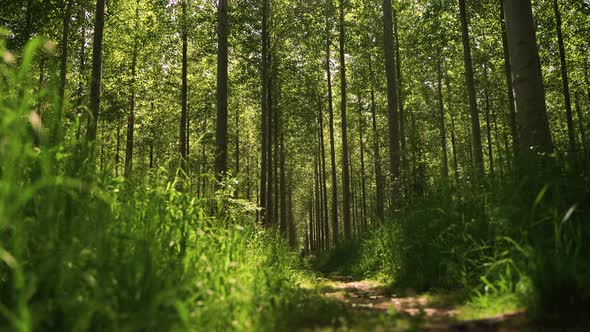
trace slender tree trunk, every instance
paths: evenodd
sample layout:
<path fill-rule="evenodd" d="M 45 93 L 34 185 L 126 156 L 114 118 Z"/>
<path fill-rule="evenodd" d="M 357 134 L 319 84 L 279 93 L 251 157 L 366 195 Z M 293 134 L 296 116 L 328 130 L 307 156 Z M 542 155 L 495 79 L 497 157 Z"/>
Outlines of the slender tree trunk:
<path fill-rule="evenodd" d="M 586 135 L 584 123 L 584 118 L 582 114 L 579 94 L 576 93 L 575 96 L 576 111 L 578 119 L 579 124 L 579 128 L 581 136 L 582 144 L 582 151 L 584 164 L 586 164 L 588 156 L 588 148 Z"/>
<path fill-rule="evenodd" d="M 556 22 L 556 26 L 560 59 L 560 66 L 562 79 L 563 91 L 565 103 L 567 125 L 568 129 L 569 147 L 571 156 L 574 163 L 577 161 L 576 135 L 573 120 L 570 90 L 569 86 L 568 71 L 566 59 L 566 54 L 562 29 L 562 24 L 561 13 L 559 7 L 558 0 L 553 0 L 553 6 Z"/>
<path fill-rule="evenodd" d="M 181 30 L 182 38 L 182 76 L 181 99 L 181 115 L 179 128 L 180 134 L 180 162 L 181 168 L 186 174 L 187 170 L 187 137 L 188 131 L 186 130 L 187 126 L 188 98 L 188 81 L 187 77 L 188 73 L 188 47 L 187 14 L 187 0 L 182 0 L 181 7 L 182 5 L 182 32 Z"/>
<path fill-rule="evenodd" d="M 288 207 L 288 234 L 290 247 L 293 249 L 297 249 L 297 230 L 294 218 L 293 207 L 293 197 L 292 178 L 292 174 L 290 170 L 288 178 L 289 178 L 288 193 L 287 203 Z"/>
<path fill-rule="evenodd" d="M 484 87 L 485 109 L 485 117 L 487 137 L 488 158 L 490 175 L 491 177 L 495 177 L 495 172 L 493 154 L 492 130 L 491 117 L 491 101 L 489 93 L 489 89 L 488 70 L 487 63 L 484 63 Z"/>
<path fill-rule="evenodd" d="M 320 199 L 319 180 L 319 170 L 317 154 L 314 154 L 314 188 L 315 204 L 314 209 L 315 207 L 315 220 L 316 246 L 319 250 L 323 250 L 323 243 L 322 239 L 320 221 L 321 223 L 321 211 L 320 213 L 321 207 Z"/>
<path fill-rule="evenodd" d="M 87 141 L 92 142 L 96 141 L 101 98 L 102 61 L 102 55 L 104 31 L 105 13 L 105 0 L 96 0 L 95 21 L 95 25 L 93 41 L 93 51 L 92 60 L 93 58 L 90 95 L 90 109 L 92 117 L 88 122 L 87 135 Z"/>
<path fill-rule="evenodd" d="M 313 206 L 314 206 L 313 202 L 314 202 L 313 198 L 314 198 L 313 184 L 312 182 L 310 190 L 309 211 L 309 235 L 310 251 L 314 252 L 316 247 L 315 244 L 315 239 L 314 234 L 315 236 L 314 227 L 314 216 L 313 212 L 314 210 Z"/>
<path fill-rule="evenodd" d="M 58 119 L 61 119 L 62 114 L 65 101 L 64 99 L 65 95 L 65 91 L 67 80 L 67 73 L 68 51 L 70 23 L 72 14 L 73 0 L 67 0 L 65 4 L 65 10 L 63 18 L 62 43 L 61 47 L 60 74 L 59 96 L 60 104 Z"/>
<path fill-rule="evenodd" d="M 152 141 L 150 141 L 149 146 L 149 168 L 152 169 L 154 168 L 154 142 Z"/>
<path fill-rule="evenodd" d="M 279 114 L 280 110 L 277 108 L 275 108 L 273 114 L 273 130 L 274 134 L 273 147 L 273 165 L 272 169 L 273 173 L 274 184 L 272 197 L 274 201 L 272 210 L 274 224 L 278 229 L 280 226 L 279 212 L 280 210 L 280 183 L 279 164 L 280 160 L 279 149 L 279 143 L 281 131 L 280 132 Z"/>
<path fill-rule="evenodd" d="M 81 38 L 79 53 L 79 74 L 81 78 L 78 83 L 78 97 L 76 101 L 75 109 L 77 109 L 82 105 L 84 101 L 84 97 L 86 90 L 85 82 L 86 62 L 86 33 L 84 25 L 85 19 L 85 11 L 83 7 L 84 6 L 80 6 L 80 10 L 78 13 L 78 20 L 81 25 Z M 77 129 L 77 140 L 79 140 L 79 134 L 81 125 L 79 125 Z"/>
<path fill-rule="evenodd" d="M 319 119 L 320 131 L 319 129 L 320 137 L 321 161 L 322 184 L 323 202 L 323 208 L 324 216 L 323 214 L 324 224 L 324 234 L 326 246 L 326 250 L 330 248 L 329 221 L 328 197 L 327 190 L 327 181 L 326 162 L 326 158 L 324 136 L 324 127 L 322 106 L 320 98 L 319 109 Z"/>
<path fill-rule="evenodd" d="M 366 186 L 365 158 L 364 133 L 364 122 L 363 107 L 360 95 L 359 96 L 359 140 L 360 150 L 361 172 L 361 190 L 362 198 L 361 215 L 362 225 L 363 231 L 367 231 L 367 209 Z"/>
<path fill-rule="evenodd" d="M 392 25 L 392 7 L 391 0 L 383 0 L 384 22 L 384 39 L 385 61 L 385 70 L 387 81 L 388 116 L 389 138 L 389 157 L 391 181 L 391 196 L 393 208 L 401 206 L 400 169 L 400 146 L 399 123 L 399 117 L 397 107 L 398 100 L 395 68 L 394 45 L 394 39 Z"/>
<path fill-rule="evenodd" d="M 217 112 L 215 162 L 215 174 L 218 182 L 222 181 L 227 172 L 228 128 L 228 29 L 229 25 L 228 20 L 228 0 L 219 0 L 218 7 L 218 28 L 217 81 Z"/>
<path fill-rule="evenodd" d="M 288 227 L 287 216 L 287 194 L 286 181 L 285 158 L 285 148 L 283 128 L 283 119 L 281 119 L 280 144 L 279 142 L 280 156 L 280 231 L 286 240 L 289 234 L 287 227 Z"/>
<path fill-rule="evenodd" d="M 403 88 L 403 79 L 401 69 L 400 44 L 399 38 L 398 25 L 398 14 L 396 9 L 393 12 L 394 40 L 395 46 L 395 53 L 396 71 L 397 79 L 398 97 L 399 119 L 399 128 L 401 151 L 401 168 L 405 171 L 407 161 L 405 156 L 406 146 L 405 119 L 404 99 Z M 399 183 L 403 188 L 403 180 Z"/>
<path fill-rule="evenodd" d="M 120 128 L 121 127 L 117 126 L 116 137 L 116 144 L 115 163 L 115 175 L 118 176 L 119 176 L 120 155 Z"/>
<path fill-rule="evenodd" d="M 451 139 L 453 159 L 453 167 L 455 175 L 456 180 L 458 180 L 458 172 L 459 174 L 458 165 L 457 144 L 455 124 L 455 117 L 453 109 L 452 91 L 448 77 L 445 77 L 445 82 L 447 91 L 448 99 L 448 111 L 450 116 L 451 124 Z"/>
<path fill-rule="evenodd" d="M 262 108 L 261 131 L 261 172 L 260 191 L 259 195 L 260 199 L 260 207 L 262 207 L 262 221 L 263 225 L 268 226 L 266 215 L 267 185 L 267 167 L 268 163 L 267 158 L 268 130 L 269 105 L 268 104 L 268 27 L 268 15 L 269 7 L 268 0 L 263 0 L 262 17 L 262 98 Z M 311 232 L 309 236 L 314 236 Z"/>
<path fill-rule="evenodd" d="M 484 176 L 484 170 L 483 153 L 482 146 L 481 133 L 475 88 L 474 75 L 470 46 L 469 33 L 469 26 L 466 9 L 465 0 L 459 0 L 460 13 L 462 33 L 462 40 L 464 52 L 464 59 L 466 83 L 469 100 L 472 128 L 473 146 L 473 150 L 476 173 L 479 176 Z"/>
<path fill-rule="evenodd" d="M 377 217 L 380 222 L 384 222 L 384 200 L 383 179 L 381 167 L 380 149 L 379 142 L 379 135 L 376 118 L 376 108 L 375 95 L 374 82 L 371 78 L 371 104 L 370 106 L 372 123 L 373 139 L 374 164 L 375 170 L 376 194 L 376 213 Z M 369 71 L 373 78 L 371 57 L 369 55 Z"/>
<path fill-rule="evenodd" d="M 442 160 L 442 173 L 444 178 L 447 179 L 449 174 L 448 163 L 447 140 L 446 135 L 446 131 L 444 109 L 444 104 L 442 88 L 442 75 L 443 77 L 442 68 L 443 62 L 442 58 L 439 58 L 437 68 L 437 90 L 438 94 L 439 114 L 441 142 Z"/>
<path fill-rule="evenodd" d="M 509 0 L 504 0 L 504 5 L 510 60 L 512 67 L 512 80 L 514 92 L 516 111 L 519 117 L 519 130 L 521 147 L 521 154 L 526 158 L 534 160 L 538 158 L 537 151 L 549 152 L 553 151 L 553 146 L 546 109 L 544 88 L 535 32 L 535 27 L 530 0 L 513 1 Z"/>
<path fill-rule="evenodd" d="M 236 110 L 235 119 L 236 130 L 235 147 L 235 175 L 233 176 L 238 176 L 240 172 L 240 119 L 240 112 L 237 108 Z M 238 191 L 236 188 L 236 196 L 238 195 Z"/>
<path fill-rule="evenodd" d="M 138 40 L 134 40 L 131 69 L 131 84 L 130 91 L 131 89 L 130 102 L 130 111 L 128 115 L 126 148 L 125 171 L 124 175 L 126 179 L 130 179 L 132 174 L 134 139 L 135 110 L 136 104 L 135 86 L 136 82 L 136 72 L 138 52 Z M 137 0 L 136 4 L 135 23 L 135 32 L 139 31 L 139 6 L 140 0 Z"/>
<path fill-rule="evenodd" d="M 345 12 L 344 8 L 346 0 L 340 0 L 339 13 L 340 11 L 339 28 L 339 42 L 341 91 L 341 117 L 342 139 L 342 160 L 343 182 L 343 213 L 344 235 L 346 239 L 351 239 L 351 202 L 350 175 L 348 169 L 349 162 L 348 151 L 347 128 L 347 117 L 346 113 L 347 109 L 347 88 L 346 73 L 345 50 L 345 22 L 344 18 Z"/>
<path fill-rule="evenodd" d="M 331 36 L 331 31 L 330 26 L 331 18 L 332 0 L 328 0 L 328 4 L 326 8 L 326 68 L 328 96 L 329 123 L 330 139 L 331 172 L 332 184 L 332 208 L 331 212 L 332 216 L 332 229 L 333 235 L 332 235 L 334 244 L 338 244 L 339 238 L 338 203 L 337 176 L 335 150 L 334 127 L 334 111 L 333 106 L 332 83 L 330 58 Z"/>
<path fill-rule="evenodd" d="M 271 226 L 275 223 L 273 209 L 273 184 L 276 178 L 273 175 L 273 146 L 274 136 L 273 122 L 274 117 L 273 104 L 272 81 L 271 68 L 269 65 L 269 74 L 267 91 L 268 95 L 267 133 L 267 179 L 266 210 L 265 208 L 268 227 Z M 271 64 L 271 55 L 269 51 L 268 58 L 269 64 Z"/>
<path fill-rule="evenodd" d="M 504 67 L 506 79 L 509 111 L 509 123 L 512 137 L 513 151 L 513 156 L 516 157 L 519 151 L 519 138 L 517 118 L 514 100 L 514 96 L 511 76 L 512 72 L 506 32 L 505 16 L 504 11 L 504 0 L 500 0 L 500 8 L 501 14 L 500 19 L 502 34 L 503 51 L 504 61 Z"/>

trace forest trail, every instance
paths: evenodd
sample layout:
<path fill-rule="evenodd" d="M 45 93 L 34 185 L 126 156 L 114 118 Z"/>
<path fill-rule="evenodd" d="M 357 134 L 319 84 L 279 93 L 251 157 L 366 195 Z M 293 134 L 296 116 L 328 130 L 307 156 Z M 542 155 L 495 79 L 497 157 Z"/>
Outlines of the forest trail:
<path fill-rule="evenodd" d="M 497 316 L 474 320 L 459 320 L 461 311 L 457 306 L 452 295 L 444 294 L 433 295 L 427 294 L 413 294 L 409 292 L 403 295 L 399 295 L 389 292 L 384 283 L 371 280 L 364 280 L 358 281 L 351 278 L 336 276 L 331 276 L 323 282 L 319 290 L 322 297 L 328 300 L 338 302 L 348 314 L 348 320 L 334 330 L 339 331 L 426 331 L 431 332 L 454 331 L 479 332 L 501 332 L 528 331 L 528 324 L 525 314 L 521 312 L 508 312 Z M 310 330 L 315 331 L 327 331 L 326 327 L 318 327 Z"/>

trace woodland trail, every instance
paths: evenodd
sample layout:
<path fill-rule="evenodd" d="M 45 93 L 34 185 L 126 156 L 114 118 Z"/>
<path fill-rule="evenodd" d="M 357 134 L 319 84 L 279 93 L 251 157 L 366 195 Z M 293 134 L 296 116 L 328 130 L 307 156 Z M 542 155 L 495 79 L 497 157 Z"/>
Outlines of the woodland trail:
<path fill-rule="evenodd" d="M 412 294 L 398 295 L 389 292 L 383 283 L 368 280 L 356 281 L 346 277 L 332 276 L 323 282 L 319 290 L 322 297 L 339 304 L 347 314 L 348 320 L 340 322 L 337 328 L 315 327 L 307 331 L 413 331 L 441 332 L 446 331 L 486 332 L 532 331 L 523 312 L 508 312 L 501 315 L 483 319 L 462 321 L 459 319 L 460 311 L 450 295 L 426 295 Z"/>

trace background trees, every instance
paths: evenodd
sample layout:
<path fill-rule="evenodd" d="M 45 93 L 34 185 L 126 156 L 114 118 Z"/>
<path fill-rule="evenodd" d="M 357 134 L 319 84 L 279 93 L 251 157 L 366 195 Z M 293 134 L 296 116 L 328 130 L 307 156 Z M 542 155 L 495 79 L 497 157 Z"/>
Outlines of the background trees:
<path fill-rule="evenodd" d="M 458 185 L 507 178 L 513 171 L 518 155 L 534 145 L 554 147 L 559 159 L 567 157 L 573 165 L 588 159 L 587 122 L 590 101 L 587 5 L 562 1 L 544 0 L 533 3 L 534 17 L 504 1 L 425 0 L 376 2 L 363 0 L 304 2 L 281 0 L 217 2 L 210 0 L 112 2 L 96 1 L 30 1 L 2 6 L 1 24 L 12 30 L 6 45 L 17 52 L 30 36 L 45 36 L 60 45 L 60 57 L 38 56 L 34 75 L 42 89 L 58 82 L 64 113 L 63 134 L 95 142 L 96 167 L 107 174 L 130 178 L 164 167 L 173 170 L 179 167 L 189 174 L 191 187 L 200 198 L 215 191 L 212 174 L 231 174 L 236 196 L 261 206 L 260 221 L 283 230 L 299 229 L 293 238 L 326 249 L 343 238 L 358 236 L 366 226 L 382 221 L 393 211 L 403 209 L 447 178 Z M 522 66 L 535 58 L 535 48 L 539 51 L 534 71 Z M 59 64 L 60 78 L 53 77 L 50 70 Z M 307 226 L 310 211 L 316 224 Z"/>

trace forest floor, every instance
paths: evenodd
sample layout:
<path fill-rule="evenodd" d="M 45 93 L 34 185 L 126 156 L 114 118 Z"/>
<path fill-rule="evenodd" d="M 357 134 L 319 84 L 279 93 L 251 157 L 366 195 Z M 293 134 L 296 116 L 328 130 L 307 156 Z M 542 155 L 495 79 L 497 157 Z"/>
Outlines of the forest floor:
<path fill-rule="evenodd" d="M 328 303 L 337 304 L 342 308 L 342 316 L 332 319 L 332 326 L 315 326 L 304 329 L 306 331 L 417 331 L 438 332 L 442 331 L 497 332 L 528 331 L 532 330 L 524 312 L 517 310 L 507 311 L 497 315 L 479 317 L 475 319 L 467 320 L 457 295 L 450 293 L 442 293 L 414 294 L 410 291 L 398 295 L 381 282 L 373 280 L 354 280 L 350 278 L 338 276 L 330 276 L 322 279 L 314 287 Z"/>

